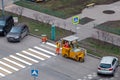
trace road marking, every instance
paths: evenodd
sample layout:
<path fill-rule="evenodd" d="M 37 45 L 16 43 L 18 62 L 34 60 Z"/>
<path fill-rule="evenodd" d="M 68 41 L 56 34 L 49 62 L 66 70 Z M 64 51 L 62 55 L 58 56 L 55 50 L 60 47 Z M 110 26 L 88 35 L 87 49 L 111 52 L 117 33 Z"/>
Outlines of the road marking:
<path fill-rule="evenodd" d="M 29 48 L 28 50 L 32 51 L 33 52 L 37 53 L 46 57 L 50 58 L 51 56 L 44 54 L 33 49 Z M 37 49 L 37 48 L 36 47 L 36 49 Z"/>
<path fill-rule="evenodd" d="M 29 65 L 33 65 L 32 64 L 19 58 L 12 55 L 9 56 L 19 61 Z"/>
<path fill-rule="evenodd" d="M 0 72 L 0 76 L 4 77 L 5 75 L 1 73 Z"/>
<path fill-rule="evenodd" d="M 36 60 L 26 56 L 19 53 L 16 53 L 16 55 L 18 55 L 22 57 L 32 61 L 36 63 L 40 62 Z"/>
<path fill-rule="evenodd" d="M 52 55 L 55 56 L 56 56 L 56 54 L 46 50 L 36 46 L 33 48 L 35 48 L 42 51 Z"/>
<path fill-rule="evenodd" d="M 19 66 L 23 68 L 24 68 L 26 67 L 18 63 L 7 58 L 2 58 L 5 60 L 14 64 Z"/>
<path fill-rule="evenodd" d="M 47 42 L 46 44 L 48 45 L 56 48 L 57 46 L 54 44 Z M 62 49 L 61 47 L 60 49 Z"/>
<path fill-rule="evenodd" d="M 49 49 L 53 51 L 55 51 L 55 48 L 49 46 L 41 45 L 39 45 L 45 48 Z"/>
<path fill-rule="evenodd" d="M 88 79 L 92 79 L 93 78 L 91 74 L 89 74 L 88 77 Z"/>
<path fill-rule="evenodd" d="M 0 69 L 10 74 L 12 73 L 12 72 L 1 67 L 0 68 Z"/>
<path fill-rule="evenodd" d="M 40 59 L 41 60 L 45 60 L 45 59 L 35 55 L 30 53 L 26 51 L 21 51 L 24 53 L 34 57 Z"/>
<path fill-rule="evenodd" d="M 48 42 L 45 44 L 47 44 L 51 46 L 56 47 L 56 45 Z"/>
<path fill-rule="evenodd" d="M 4 62 L 0 61 L 0 64 L 4 64 L 3 65 L 8 67 L 16 71 L 20 70 Z"/>

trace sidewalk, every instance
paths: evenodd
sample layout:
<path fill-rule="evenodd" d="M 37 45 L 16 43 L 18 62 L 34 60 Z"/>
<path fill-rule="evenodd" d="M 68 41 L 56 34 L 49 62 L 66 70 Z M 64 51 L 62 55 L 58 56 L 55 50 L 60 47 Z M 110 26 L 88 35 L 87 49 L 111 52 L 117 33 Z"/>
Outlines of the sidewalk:
<path fill-rule="evenodd" d="M 85 8 L 80 15 L 79 13 L 78 15 L 80 18 L 87 17 L 94 19 L 95 20 L 84 25 L 78 24 L 76 28 L 72 23 L 72 17 L 71 17 L 67 19 L 63 19 L 49 15 L 39 12 L 25 8 L 24 9 L 24 10 L 22 15 L 30 18 L 35 19 L 35 17 L 33 16 L 34 14 L 41 15 L 39 16 L 42 18 L 37 20 L 42 21 L 46 23 L 49 19 L 51 25 L 52 24 L 54 23 L 56 27 L 57 25 L 58 27 L 73 31 L 73 32 L 77 32 L 77 36 L 81 39 L 79 40 L 82 40 L 86 38 L 90 37 L 94 34 L 96 34 L 96 29 L 92 28 L 95 26 L 93 25 L 98 25 L 105 22 L 110 21 L 116 20 L 120 20 L 120 1 L 117 2 L 112 4 L 106 5 L 97 5 L 93 7 L 89 8 Z M 5 10 L 10 12 L 17 13 L 11 10 L 17 8 L 15 7 L 20 7 L 14 4 L 13 4 L 11 5 L 10 5 L 6 7 L 5 6 Z M 115 12 L 115 14 L 107 14 L 101 13 L 105 10 L 114 10 Z M 44 18 L 46 17 L 46 18 L 44 21 L 43 18 Z"/>

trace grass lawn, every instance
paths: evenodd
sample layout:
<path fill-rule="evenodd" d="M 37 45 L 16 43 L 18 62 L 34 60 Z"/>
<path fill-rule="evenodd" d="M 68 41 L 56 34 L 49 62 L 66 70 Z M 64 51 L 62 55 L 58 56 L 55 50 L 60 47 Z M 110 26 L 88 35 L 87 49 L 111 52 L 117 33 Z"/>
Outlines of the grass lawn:
<path fill-rule="evenodd" d="M 24 17 L 21 17 L 17 15 L 11 13 L 5 12 L 6 15 L 13 15 L 13 17 L 16 17 L 17 16 L 19 20 L 19 24 L 21 22 L 27 24 L 29 26 L 30 32 L 31 33 L 35 35 L 40 36 L 43 34 L 46 34 L 50 40 L 51 38 L 51 25 L 39 22 L 40 21 L 36 21 L 32 19 Z M 60 40 L 59 39 L 73 34 L 73 32 L 66 30 L 56 27 L 56 40 Z M 34 31 L 37 29 L 39 31 Z M 0 10 L 0 14 L 1 16 L 1 12 Z"/>
<path fill-rule="evenodd" d="M 112 21 L 106 22 L 95 27 L 95 28 L 108 32 L 115 34 L 120 35 L 120 20 L 116 21 Z"/>
<path fill-rule="evenodd" d="M 95 5 L 105 4 L 109 4 L 120 0 L 48 0 L 45 2 L 38 3 L 30 2 L 30 0 L 21 0 L 16 2 L 15 3 L 15 4 L 25 7 L 38 11 L 51 15 L 62 18 L 67 18 L 77 14 L 81 13 L 81 12 L 85 7 L 86 9 L 86 5 L 87 5 L 94 2 L 97 4 Z"/>
<path fill-rule="evenodd" d="M 103 42 L 99 40 L 91 38 L 87 38 L 87 39 L 80 41 L 79 44 L 80 46 L 85 48 L 86 50 L 87 48 L 88 53 L 101 57 L 104 56 L 108 55 L 106 56 L 110 55 L 118 57 L 120 60 L 120 47 L 113 45 L 109 43 Z"/>

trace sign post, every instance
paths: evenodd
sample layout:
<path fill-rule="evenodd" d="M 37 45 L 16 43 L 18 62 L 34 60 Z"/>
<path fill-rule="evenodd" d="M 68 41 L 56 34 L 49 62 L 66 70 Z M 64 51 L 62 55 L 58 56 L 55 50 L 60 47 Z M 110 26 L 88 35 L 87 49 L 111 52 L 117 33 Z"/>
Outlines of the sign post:
<path fill-rule="evenodd" d="M 79 19 L 80 21 L 79 16 L 75 16 L 72 18 L 72 22 L 75 26 L 76 30 L 76 37 L 77 35 L 77 24 L 79 24 Z"/>
<path fill-rule="evenodd" d="M 55 40 L 56 36 L 56 35 L 55 31 L 56 32 L 54 23 L 51 27 L 51 39 L 54 40 Z"/>
<path fill-rule="evenodd" d="M 2 0 L 2 16 L 4 16 L 4 1 Z"/>
<path fill-rule="evenodd" d="M 34 80 L 36 80 L 36 77 L 38 77 L 38 70 L 33 70 L 35 69 L 31 70 L 31 76 L 35 77 L 34 78 Z"/>

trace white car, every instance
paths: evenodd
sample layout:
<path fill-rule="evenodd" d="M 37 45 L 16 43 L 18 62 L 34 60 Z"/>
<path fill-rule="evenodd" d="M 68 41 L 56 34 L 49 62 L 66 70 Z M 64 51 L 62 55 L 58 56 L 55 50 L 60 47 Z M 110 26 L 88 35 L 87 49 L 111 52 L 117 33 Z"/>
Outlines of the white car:
<path fill-rule="evenodd" d="M 118 58 L 111 56 L 106 56 L 102 58 L 99 65 L 98 64 L 98 68 L 97 73 L 99 74 L 103 74 L 110 75 L 114 76 L 115 71 L 119 64 L 118 59 Z"/>

